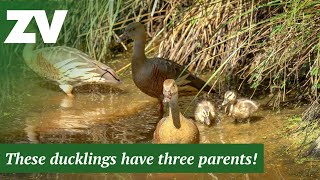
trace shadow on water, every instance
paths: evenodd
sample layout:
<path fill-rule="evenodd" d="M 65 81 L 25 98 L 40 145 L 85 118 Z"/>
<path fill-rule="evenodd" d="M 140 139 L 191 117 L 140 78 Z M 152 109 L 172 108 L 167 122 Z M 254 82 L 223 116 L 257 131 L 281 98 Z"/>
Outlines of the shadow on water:
<path fill-rule="evenodd" d="M 129 75 L 123 78 L 124 83 L 117 88 L 112 88 L 104 86 L 88 86 L 77 88 L 73 99 L 68 97 L 56 86 L 40 78 L 25 67 L 21 66 L 13 70 L 1 72 L 0 81 L 1 94 L 0 107 L 0 143 L 150 143 L 158 118 L 158 106 L 157 101 L 141 93 L 134 85 Z M 249 123 L 236 123 L 221 112 L 221 121 L 210 127 L 198 124 L 201 136 L 201 143 L 263 143 L 265 147 L 265 173 L 261 174 L 155 174 L 26 174 L 2 175 L 11 179 L 27 178 L 32 179 L 160 179 L 268 179 L 296 179 L 302 177 L 319 177 L 318 165 L 310 163 L 298 164 L 294 163 L 293 158 L 282 152 L 293 143 L 281 135 L 284 121 L 291 116 L 302 112 L 304 108 L 284 109 L 279 113 L 266 109 L 259 110 L 255 116 Z M 180 107 L 187 117 L 193 117 L 193 109 L 189 107 L 192 96 L 180 98 Z"/>

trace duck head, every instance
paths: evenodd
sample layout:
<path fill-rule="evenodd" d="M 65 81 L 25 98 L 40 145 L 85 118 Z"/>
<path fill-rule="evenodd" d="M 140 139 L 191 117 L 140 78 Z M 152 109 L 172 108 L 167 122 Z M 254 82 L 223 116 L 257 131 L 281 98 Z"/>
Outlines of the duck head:
<path fill-rule="evenodd" d="M 229 103 L 234 104 L 236 101 L 237 96 L 235 92 L 233 91 L 227 91 L 224 96 L 224 100 L 222 104 L 222 106 L 229 104 Z"/>
<path fill-rule="evenodd" d="M 114 70 L 106 66 L 107 67 L 103 67 L 106 69 L 101 69 L 102 73 L 101 78 L 100 76 L 99 81 L 107 83 L 111 85 L 117 85 L 122 84 L 122 82 L 119 77 Z"/>
<path fill-rule="evenodd" d="M 120 37 L 120 41 L 124 41 L 129 39 L 136 40 L 141 39 L 141 37 L 145 38 L 144 35 L 145 37 L 145 32 L 144 25 L 139 22 L 132 22 L 134 23 L 131 23 L 125 28 L 124 32 Z"/>
<path fill-rule="evenodd" d="M 164 103 L 169 102 L 170 102 L 174 99 L 177 99 L 178 97 L 178 87 L 173 79 L 168 79 L 164 81 L 163 86 L 163 94 L 164 96 L 163 101 Z"/>
<path fill-rule="evenodd" d="M 215 116 L 214 107 L 211 103 L 211 102 L 204 100 L 206 101 L 201 101 L 197 106 L 196 111 L 196 115 L 195 113 L 196 118 L 200 120 L 202 122 L 209 126 L 211 125 L 212 121 L 213 121 Z"/>

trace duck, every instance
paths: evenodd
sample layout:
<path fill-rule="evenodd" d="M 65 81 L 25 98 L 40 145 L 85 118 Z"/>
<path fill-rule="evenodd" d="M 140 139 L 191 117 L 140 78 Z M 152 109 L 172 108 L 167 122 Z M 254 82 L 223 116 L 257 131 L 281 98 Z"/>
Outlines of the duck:
<path fill-rule="evenodd" d="M 74 48 L 64 46 L 60 46 L 48 47 L 39 49 L 35 49 L 35 44 L 25 44 L 23 51 L 23 57 L 25 62 L 29 68 L 42 77 L 50 80 L 57 84 L 69 97 L 74 97 L 72 91 L 74 87 L 92 83 L 97 84 L 106 84 L 111 86 L 115 86 L 121 84 L 121 81 L 115 71 L 106 65 L 98 61 L 91 58 L 86 54 Z"/>
<path fill-rule="evenodd" d="M 206 126 L 210 126 L 214 120 L 215 121 L 217 119 L 217 115 L 216 110 L 214 106 L 210 101 L 206 100 L 202 100 L 196 105 L 195 114 L 194 112 L 195 118 L 195 120 L 199 122 L 208 125 Z"/>
<path fill-rule="evenodd" d="M 213 93 L 215 91 L 208 85 L 206 85 L 206 82 L 195 76 L 190 73 L 187 68 L 170 60 L 158 57 L 151 58 L 147 58 L 145 54 L 146 34 L 145 30 L 144 25 L 139 22 L 133 22 L 126 27 L 122 35 L 120 36 L 119 41 L 120 42 L 130 39 L 134 41 L 131 67 L 132 71 L 132 77 L 135 84 L 142 92 L 154 98 L 157 98 L 160 106 L 159 110 L 160 118 L 162 118 L 164 113 L 163 108 L 163 96 L 162 92 L 163 90 L 163 84 L 166 79 L 174 79 L 179 86 L 179 88 L 183 89 L 183 87 L 190 86 L 200 90 L 203 88 L 204 91 Z"/>
<path fill-rule="evenodd" d="M 200 136 L 198 128 L 196 124 L 192 120 L 185 117 L 180 113 L 178 102 L 178 87 L 174 79 L 166 79 L 163 84 L 163 96 L 164 94 L 163 102 L 169 104 L 169 115 L 161 119 L 158 123 L 154 132 L 153 142 L 157 144 L 194 144 L 199 143 Z"/>
<path fill-rule="evenodd" d="M 252 114 L 258 110 L 259 106 L 256 102 L 245 98 L 242 98 L 238 99 L 235 91 L 227 91 L 224 95 L 224 100 L 222 104 L 222 106 L 226 106 L 225 109 L 225 113 L 226 111 L 227 115 L 232 117 L 236 120 L 234 121 L 249 119 L 252 115 Z"/>

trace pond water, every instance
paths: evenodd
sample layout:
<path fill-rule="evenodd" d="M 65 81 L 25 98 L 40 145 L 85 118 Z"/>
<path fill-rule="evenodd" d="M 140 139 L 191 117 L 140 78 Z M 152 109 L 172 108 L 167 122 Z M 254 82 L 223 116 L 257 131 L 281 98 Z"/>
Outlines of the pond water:
<path fill-rule="evenodd" d="M 30 70 L 19 60 L 18 64 L 8 69 L 0 68 L 0 143 L 150 143 L 158 118 L 158 105 L 156 100 L 145 95 L 136 88 L 131 79 L 129 70 L 125 72 L 122 77 L 124 83 L 117 88 L 112 88 L 104 86 L 89 86 L 77 88 L 74 99 L 69 98 L 55 85 L 39 77 Z M 174 174 L 51 174 L 5 174 L 0 178 L 17 179 L 263 179 L 304 179 L 319 178 L 319 163 L 308 162 L 301 164 L 294 163 L 294 158 L 285 153 L 286 149 L 293 144 L 282 134 L 287 118 L 300 113 L 306 108 L 302 107 L 293 109 L 284 109 L 278 112 L 267 109 L 262 109 L 257 112 L 258 120 L 250 123 L 236 123 L 221 112 L 221 121 L 210 128 L 198 123 L 201 136 L 201 143 L 263 143 L 265 147 L 265 174 L 259 174 Z M 180 97 L 180 106 L 185 116 L 193 118 L 193 107 L 189 105 L 194 96 Z M 123 61 L 115 60 L 116 64 L 110 65 L 117 69 L 127 64 L 128 60 Z"/>

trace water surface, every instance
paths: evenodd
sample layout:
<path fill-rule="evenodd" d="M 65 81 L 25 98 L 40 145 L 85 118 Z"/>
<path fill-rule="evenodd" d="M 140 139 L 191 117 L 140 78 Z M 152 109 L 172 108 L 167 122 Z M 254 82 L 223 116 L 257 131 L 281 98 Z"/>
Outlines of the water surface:
<path fill-rule="evenodd" d="M 151 143 L 152 135 L 158 120 L 158 105 L 156 100 L 145 95 L 136 88 L 131 80 L 129 70 L 122 77 L 124 83 L 117 88 L 111 88 L 107 86 L 88 86 L 77 88 L 73 99 L 68 97 L 55 85 L 39 77 L 19 61 L 17 65 L 10 68 L 0 68 L 0 87 L 0 143 Z M 129 174 L 25 174 L 1 175 L 5 178 L 14 179 L 133 179 L 262 179 L 297 179 L 301 178 L 310 179 L 319 177 L 319 162 L 298 164 L 294 162 L 294 158 L 284 152 L 293 143 L 283 136 L 282 129 L 285 125 L 287 118 L 300 113 L 306 108 L 302 107 L 294 109 L 284 109 L 280 113 L 267 109 L 261 109 L 256 115 L 256 120 L 249 123 L 236 123 L 231 119 L 225 116 L 220 111 L 221 121 L 210 128 L 198 123 L 201 136 L 201 143 L 263 143 L 265 147 L 265 174 L 259 174 Z M 187 117 L 193 118 L 192 96 L 180 97 L 180 107 Z M 122 61 L 113 65 L 114 68 L 119 68 L 125 65 L 128 61 Z"/>

